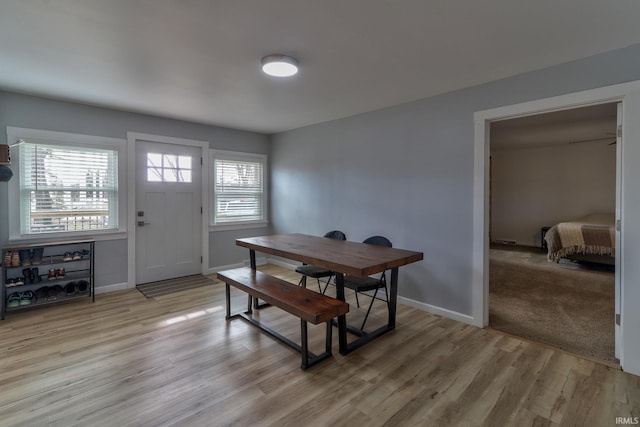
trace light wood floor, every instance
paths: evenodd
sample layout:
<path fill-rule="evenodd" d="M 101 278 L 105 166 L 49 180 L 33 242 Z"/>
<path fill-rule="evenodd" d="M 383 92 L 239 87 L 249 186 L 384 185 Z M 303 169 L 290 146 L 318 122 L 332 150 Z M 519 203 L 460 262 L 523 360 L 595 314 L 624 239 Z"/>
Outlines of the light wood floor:
<path fill-rule="evenodd" d="M 334 333 L 334 357 L 305 371 L 299 370 L 300 355 L 240 319 L 227 323 L 224 318 L 224 286 L 215 285 L 147 300 L 136 289 L 99 295 L 94 304 L 87 300 L 10 314 L 0 324 L 0 425 L 115 426 L 141 425 L 236 426 L 370 426 L 387 425 L 410 426 L 530 426 L 615 426 L 616 417 L 640 416 L 640 378 L 615 369 L 492 331 L 484 330 L 399 305 L 397 330 L 346 356 L 339 355 Z M 260 311 L 261 320 L 299 341 L 299 321 L 274 307 Z M 320 352 L 323 345 L 323 326 L 310 330 L 312 345 Z M 297 275 L 279 267 L 267 266 L 271 273 L 297 282 Z M 247 298 L 236 291 L 233 302 L 238 310 L 244 307 Z M 354 322 L 360 313 L 353 303 L 349 319 Z M 384 315 L 383 304 L 375 307 Z"/>

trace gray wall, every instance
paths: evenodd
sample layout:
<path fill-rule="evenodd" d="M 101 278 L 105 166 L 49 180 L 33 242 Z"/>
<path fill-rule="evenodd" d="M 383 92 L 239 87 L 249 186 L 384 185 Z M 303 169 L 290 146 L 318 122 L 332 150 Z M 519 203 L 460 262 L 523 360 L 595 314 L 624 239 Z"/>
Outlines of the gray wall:
<path fill-rule="evenodd" d="M 541 227 L 572 220 L 594 213 L 615 213 L 616 183 L 616 145 L 609 145 L 608 141 L 594 142 L 514 149 L 491 150 L 491 239 L 496 240 L 514 240 L 518 245 L 541 246 Z"/>
<path fill-rule="evenodd" d="M 268 137 L 260 134 L 138 114 L 0 91 L 0 144 L 6 144 L 6 126 L 20 127 L 127 139 L 128 131 L 172 137 L 209 141 L 210 148 L 222 149 L 263 154 L 268 154 Z M 127 240 L 96 242 L 96 286 L 118 284 L 127 282 Z M 210 266 L 226 265 L 240 262 L 244 253 L 229 251 L 226 243 L 235 239 L 235 232 L 224 232 L 225 239 L 218 240 L 214 237 L 215 233 L 210 233 Z M 8 238 L 8 211 L 7 184 L 0 182 L 0 245 L 6 245 Z M 245 237 L 246 231 L 236 233 L 238 237 Z"/>
<path fill-rule="evenodd" d="M 272 220 L 275 232 L 299 232 L 319 235 L 330 229 L 342 229 L 350 240 L 359 241 L 374 233 L 388 236 L 396 247 L 425 252 L 425 260 L 401 269 L 399 291 L 401 296 L 443 309 L 472 316 L 472 240 L 474 129 L 473 112 L 640 79 L 640 44 L 624 49 L 383 110 L 290 131 L 272 136 L 271 152 Z M 425 69 L 425 80 L 430 77 Z"/>

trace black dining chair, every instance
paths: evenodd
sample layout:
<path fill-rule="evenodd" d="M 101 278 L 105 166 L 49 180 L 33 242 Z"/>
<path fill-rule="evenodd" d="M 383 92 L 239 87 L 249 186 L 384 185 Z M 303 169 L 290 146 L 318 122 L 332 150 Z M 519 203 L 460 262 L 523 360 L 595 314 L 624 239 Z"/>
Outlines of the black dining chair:
<path fill-rule="evenodd" d="M 306 283 L 307 277 L 316 278 L 320 292 L 324 294 L 334 274 L 333 271 L 323 268 L 311 265 L 304 265 L 296 268 L 296 272 L 302 275 L 299 284 L 300 285 L 306 288 Z M 323 237 L 339 240 L 346 240 L 346 235 L 342 232 L 338 230 L 334 230 L 326 233 Z M 325 287 L 322 290 L 320 278 L 328 277 Z"/>
<path fill-rule="evenodd" d="M 383 271 L 379 278 L 371 277 L 366 277 L 362 278 L 349 275 L 344 275 L 344 287 L 354 290 L 355 292 L 357 306 L 360 307 L 359 303 L 358 294 L 374 290 L 374 293 L 361 326 L 360 330 L 363 331 L 379 289 L 384 288 L 386 298 L 387 310 L 389 302 L 386 278 L 386 271 Z M 386 238 L 382 236 L 373 236 L 364 240 L 362 243 L 388 247 L 392 247 L 392 243 Z"/>

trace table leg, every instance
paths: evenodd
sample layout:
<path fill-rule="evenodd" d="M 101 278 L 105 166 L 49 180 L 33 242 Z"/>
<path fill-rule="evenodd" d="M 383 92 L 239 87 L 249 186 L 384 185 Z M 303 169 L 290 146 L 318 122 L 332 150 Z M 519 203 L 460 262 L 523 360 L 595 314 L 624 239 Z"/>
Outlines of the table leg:
<path fill-rule="evenodd" d="M 340 348 L 340 354 L 345 355 L 357 349 L 371 341 L 388 332 L 395 329 L 397 302 L 398 268 L 391 269 L 391 280 L 389 292 L 388 311 L 388 323 L 371 332 L 364 332 L 354 327 L 347 325 L 345 315 L 342 326 L 339 317 L 338 322 L 339 334 L 344 330 L 344 335 L 339 335 Z M 342 277 L 341 281 L 342 287 L 338 286 L 338 282 L 336 279 L 337 298 L 344 301 L 344 282 Z M 359 336 L 359 337 L 347 344 L 347 331 Z"/>
<path fill-rule="evenodd" d="M 251 249 L 250 250 L 250 265 L 251 269 L 256 270 L 257 266 L 256 265 L 256 259 L 255 250 Z"/>
<path fill-rule="evenodd" d="M 348 353 L 347 332 L 346 315 L 338 316 L 338 327 L 339 349 L 340 354 L 344 355 Z M 344 277 L 343 273 L 336 272 L 335 280 L 336 286 L 336 298 L 341 301 L 345 301 L 344 284 Z"/>
<path fill-rule="evenodd" d="M 388 329 L 395 329 L 396 316 L 397 300 L 398 275 L 399 269 L 396 267 L 391 270 L 391 280 L 389 293 L 388 318 Z"/>
<path fill-rule="evenodd" d="M 225 289 L 226 309 L 226 314 L 225 319 L 229 320 L 231 318 L 230 305 L 231 307 L 230 292 L 230 285 L 227 283 L 225 283 Z"/>

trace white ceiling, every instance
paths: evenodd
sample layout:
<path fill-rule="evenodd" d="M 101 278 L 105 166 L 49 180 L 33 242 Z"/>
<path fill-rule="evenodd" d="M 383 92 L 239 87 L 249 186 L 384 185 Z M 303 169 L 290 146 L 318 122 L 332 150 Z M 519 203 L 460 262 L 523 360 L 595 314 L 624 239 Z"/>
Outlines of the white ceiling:
<path fill-rule="evenodd" d="M 0 0 L 0 89 L 265 133 L 272 133 L 370 111 L 474 85 L 627 46 L 640 42 L 640 0 L 625 0 L 225 0 Z M 264 76 L 259 69 L 261 56 L 273 53 L 291 54 L 301 62 L 300 74 L 287 80 Z"/>
<path fill-rule="evenodd" d="M 573 144 L 613 144 L 616 140 L 617 114 L 617 103 L 608 103 L 534 115 L 495 122 L 491 124 L 490 133 L 490 146 L 492 150 L 511 149 L 523 149 L 546 146 Z"/>

